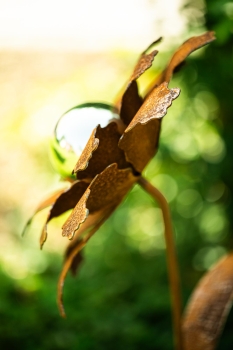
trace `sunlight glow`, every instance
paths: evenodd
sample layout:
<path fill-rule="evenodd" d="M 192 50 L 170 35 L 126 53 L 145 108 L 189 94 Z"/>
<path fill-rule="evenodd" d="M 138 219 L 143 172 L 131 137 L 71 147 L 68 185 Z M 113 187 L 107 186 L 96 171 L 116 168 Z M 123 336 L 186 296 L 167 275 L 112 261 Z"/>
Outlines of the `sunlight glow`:
<path fill-rule="evenodd" d="M 92 0 L 82 1 L 68 0 L 64 1 L 42 0 L 39 2 L 32 2 L 28 0 L 3 0 L 0 4 L 0 48 L 37 49 L 56 49 L 82 51 L 100 51 L 112 49 L 135 49 L 137 50 L 157 37 L 162 36 L 173 38 L 178 36 L 184 32 L 185 23 L 180 12 L 181 0 L 176 0 L 172 1 L 168 0 L 147 1 L 141 0 L 119 0 L 115 2 L 110 2 L 106 0 L 102 0 L 96 1 Z"/>

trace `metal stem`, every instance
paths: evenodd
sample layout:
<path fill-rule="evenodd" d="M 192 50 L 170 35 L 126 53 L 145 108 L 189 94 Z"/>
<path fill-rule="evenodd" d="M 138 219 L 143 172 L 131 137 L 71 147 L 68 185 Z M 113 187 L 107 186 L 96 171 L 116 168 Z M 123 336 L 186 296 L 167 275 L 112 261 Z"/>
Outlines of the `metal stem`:
<path fill-rule="evenodd" d="M 168 272 L 170 284 L 170 289 L 172 305 L 172 315 L 173 321 L 174 335 L 175 349 L 179 350 L 183 349 L 182 343 L 181 324 L 181 315 L 182 311 L 181 303 L 181 299 L 180 282 L 178 266 L 175 247 L 173 236 L 173 232 L 170 212 L 168 204 L 163 194 L 144 178 L 140 177 L 137 183 L 158 202 L 161 208 L 164 222 L 165 235 L 167 258 Z"/>

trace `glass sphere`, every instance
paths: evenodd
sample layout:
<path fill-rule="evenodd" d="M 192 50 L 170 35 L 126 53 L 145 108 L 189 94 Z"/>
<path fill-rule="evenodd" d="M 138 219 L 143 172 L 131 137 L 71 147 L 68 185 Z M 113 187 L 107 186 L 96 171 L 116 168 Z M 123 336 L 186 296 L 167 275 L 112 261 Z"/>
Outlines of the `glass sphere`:
<path fill-rule="evenodd" d="M 102 103 L 86 103 L 77 106 L 69 110 L 64 114 L 61 117 L 58 121 L 54 131 L 54 136 L 50 143 L 50 156 L 51 162 L 55 170 L 63 177 L 72 177 L 72 171 L 87 142 L 89 139 L 94 128 L 99 124 L 104 128 L 112 118 L 119 118 L 116 108 L 110 105 Z"/>

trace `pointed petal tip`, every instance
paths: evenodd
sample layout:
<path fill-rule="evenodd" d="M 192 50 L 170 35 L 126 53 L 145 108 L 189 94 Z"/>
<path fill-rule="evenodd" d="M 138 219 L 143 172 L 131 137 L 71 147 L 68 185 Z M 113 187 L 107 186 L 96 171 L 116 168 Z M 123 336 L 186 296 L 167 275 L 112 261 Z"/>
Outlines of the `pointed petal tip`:
<path fill-rule="evenodd" d="M 210 31 L 205 34 L 209 34 L 211 41 L 216 40 L 216 36 L 214 31 Z"/>
<path fill-rule="evenodd" d="M 40 248 L 42 251 L 45 241 L 46 243 L 47 237 L 47 223 L 46 223 L 43 228 L 42 231 L 40 239 Z"/>
<path fill-rule="evenodd" d="M 73 240 L 75 232 L 73 232 L 67 236 L 69 240 Z"/>
<path fill-rule="evenodd" d="M 60 288 L 58 286 L 58 292 L 57 301 L 59 312 L 61 317 L 65 319 L 66 318 L 66 314 L 63 302 L 62 296 L 63 290 L 62 292 L 63 287 L 63 286 L 64 285 L 60 286 Z M 61 287 L 62 289 L 60 289 Z"/>
<path fill-rule="evenodd" d="M 61 317 L 65 319 L 66 319 L 66 315 L 63 303 L 59 305 L 59 312 Z"/>
<path fill-rule="evenodd" d="M 159 38 L 152 42 L 142 53 L 142 55 L 144 55 L 155 45 L 161 42 L 163 38 L 164 37 L 159 37 Z M 156 50 L 153 51 L 157 51 L 155 55 L 159 52 Z"/>
<path fill-rule="evenodd" d="M 169 91 L 171 91 L 172 97 L 173 100 L 177 98 L 178 97 L 179 97 L 181 90 L 180 88 L 173 88 Z"/>
<path fill-rule="evenodd" d="M 29 229 L 33 219 L 33 217 L 31 217 L 27 222 L 23 228 L 22 232 L 21 233 L 21 237 L 25 237 L 24 236 Z"/>

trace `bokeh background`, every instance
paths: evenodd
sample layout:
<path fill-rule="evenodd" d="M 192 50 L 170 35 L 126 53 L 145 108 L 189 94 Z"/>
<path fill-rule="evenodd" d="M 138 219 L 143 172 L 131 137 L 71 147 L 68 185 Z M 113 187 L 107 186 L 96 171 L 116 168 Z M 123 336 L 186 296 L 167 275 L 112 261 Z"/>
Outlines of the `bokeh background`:
<path fill-rule="evenodd" d="M 88 101 L 112 102 L 129 76 L 139 55 L 149 43 L 161 36 L 165 39 L 158 47 L 159 53 L 150 72 L 140 82 L 141 90 L 162 70 L 174 49 L 189 37 L 210 30 L 216 31 L 217 41 L 193 54 L 180 72 L 176 74 L 170 85 L 180 87 L 182 92 L 169 111 L 163 122 L 159 152 L 146 169 L 144 175 L 163 192 L 170 204 L 176 237 L 184 300 L 185 304 L 198 280 L 218 259 L 232 249 L 233 207 L 232 201 L 233 179 L 233 3 L 226 0 L 175 0 L 76 1 L 57 1 L 1 0 L 0 5 L 0 150 L 0 335 L 0 349 L 78 349 L 82 350 L 123 349 L 172 349 L 172 332 L 170 303 L 161 212 L 151 198 L 136 186 L 113 215 L 90 241 L 84 252 L 85 258 L 78 277 L 68 276 L 65 286 L 64 300 L 68 319 L 60 319 L 56 303 L 56 286 L 67 241 L 61 237 L 61 227 L 67 215 L 53 221 L 49 226 L 49 237 L 42 252 L 38 242 L 41 228 L 47 214 L 46 210 L 37 215 L 30 230 L 22 240 L 21 231 L 39 202 L 63 184 L 49 163 L 48 152 L 49 141 L 58 118 L 67 110 L 80 103 Z M 233 315 L 230 314 L 218 349 L 232 349 L 233 340 L 232 329 Z"/>

